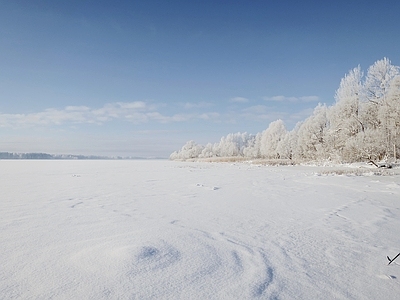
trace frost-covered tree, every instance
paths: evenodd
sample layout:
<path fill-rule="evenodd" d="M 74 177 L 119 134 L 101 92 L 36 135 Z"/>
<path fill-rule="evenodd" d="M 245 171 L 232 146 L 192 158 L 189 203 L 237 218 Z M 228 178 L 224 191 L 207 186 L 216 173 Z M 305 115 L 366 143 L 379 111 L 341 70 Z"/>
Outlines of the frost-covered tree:
<path fill-rule="evenodd" d="M 181 149 L 181 150 L 173 152 L 170 156 L 170 159 L 174 160 L 179 159 L 183 159 L 198 158 L 201 153 L 203 149 L 203 146 L 199 145 L 192 140 L 186 143 Z"/>
<path fill-rule="evenodd" d="M 369 67 L 364 86 L 364 101 L 363 118 L 368 128 L 375 129 L 379 128 L 381 124 L 381 120 L 379 117 L 379 107 L 385 100 L 393 80 L 399 73 L 399 67 L 392 65 L 389 59 L 385 58 L 381 60 L 379 60 Z"/>
<path fill-rule="evenodd" d="M 298 130 L 301 124 L 302 123 L 298 123 L 295 128 L 291 131 L 286 132 L 282 139 L 278 142 L 277 149 L 276 149 L 281 159 L 292 159 L 293 157 L 293 153 L 297 146 L 298 136 Z"/>
<path fill-rule="evenodd" d="M 335 105 L 330 108 L 329 115 L 330 127 L 334 130 L 342 133 L 345 139 L 349 136 L 353 136 L 364 129 L 364 126 L 360 117 L 360 99 L 363 87 L 362 82 L 362 76 L 363 76 L 360 66 L 352 70 L 341 80 L 340 85 L 335 95 Z"/>
<path fill-rule="evenodd" d="M 297 142 L 296 147 L 294 153 L 295 158 L 306 160 L 313 160 L 322 159 L 326 157 L 326 145 L 325 140 L 327 128 L 328 119 L 327 118 L 327 109 L 326 105 L 319 104 L 314 110 L 313 114 L 303 122 L 300 126 L 298 130 L 297 137 Z"/>
<path fill-rule="evenodd" d="M 222 157 L 243 156 L 243 150 L 247 147 L 249 142 L 253 139 L 253 136 L 246 133 L 242 133 L 238 132 L 233 134 L 234 133 L 229 134 L 225 137 L 221 138 L 220 142 L 213 146 L 214 156 Z"/>
<path fill-rule="evenodd" d="M 252 158 L 260 158 L 261 156 L 260 152 L 261 138 L 262 133 L 257 133 L 255 137 L 254 135 L 253 138 L 248 141 L 247 145 L 243 150 L 243 154 L 245 157 Z"/>
<path fill-rule="evenodd" d="M 341 161 L 345 162 L 349 162 L 371 160 L 379 160 L 383 158 L 385 154 L 385 148 L 383 143 L 382 136 L 376 134 L 376 130 L 367 128 L 362 132 L 358 133 L 357 135 L 346 141 L 345 146 L 341 155 Z"/>
<path fill-rule="evenodd" d="M 399 68 L 391 64 L 390 60 L 385 58 L 374 63 L 369 69 L 364 83 L 362 80 L 362 73 L 360 67 L 354 69 L 342 79 L 340 86 L 336 93 L 336 103 L 329 110 L 329 118 L 330 130 L 327 138 L 331 148 L 339 159 L 350 161 L 366 159 L 381 159 L 386 157 L 393 145 L 393 138 L 396 134 L 395 126 L 396 104 L 391 101 L 393 97 L 388 94 L 397 89 L 391 88 L 394 83 L 395 79 L 399 74 Z"/>
<path fill-rule="evenodd" d="M 278 144 L 283 138 L 287 132 L 283 121 L 279 119 L 279 120 L 270 123 L 269 127 L 263 132 L 261 138 L 260 153 L 262 157 L 271 159 L 275 159 L 280 158 L 277 149 Z"/>
<path fill-rule="evenodd" d="M 363 75 L 360 66 L 351 70 L 341 81 L 338 89 L 335 95 L 335 104 L 329 108 L 328 112 L 329 126 L 329 131 L 327 137 L 327 145 L 330 149 L 331 154 L 337 158 L 342 156 L 348 140 L 354 138 L 360 132 L 364 131 L 364 125 L 360 115 L 360 99 L 363 87 L 362 80 Z"/>
<path fill-rule="evenodd" d="M 250 158 L 287 159 L 313 160 L 330 159 L 348 162 L 369 159 L 382 159 L 395 156 L 400 158 L 400 72 L 399 67 L 393 66 L 389 59 L 385 58 L 376 62 L 370 67 L 364 80 L 363 74 L 359 66 L 349 71 L 341 81 L 335 95 L 335 103 L 329 108 L 320 104 L 315 108 L 312 115 L 289 132 L 285 128 L 283 121 L 279 120 L 272 122 L 266 130 L 254 136 L 246 133 L 229 134 L 221 139 L 219 143 L 207 144 L 206 148 L 189 141 L 180 151 L 172 153 L 171 159 L 182 158 L 224 156 L 242 156 Z"/>
<path fill-rule="evenodd" d="M 200 155 L 198 156 L 201 158 L 208 158 L 213 157 L 215 156 L 214 145 L 210 143 L 207 143 L 207 144 L 203 149 Z"/>
<path fill-rule="evenodd" d="M 385 152 L 386 156 L 390 157 L 399 156 L 398 150 L 400 147 L 400 75 L 398 75 L 392 80 L 386 96 L 379 107 L 378 112 L 378 118 L 380 122 L 381 126 L 381 133 L 383 142 L 385 146 Z"/>

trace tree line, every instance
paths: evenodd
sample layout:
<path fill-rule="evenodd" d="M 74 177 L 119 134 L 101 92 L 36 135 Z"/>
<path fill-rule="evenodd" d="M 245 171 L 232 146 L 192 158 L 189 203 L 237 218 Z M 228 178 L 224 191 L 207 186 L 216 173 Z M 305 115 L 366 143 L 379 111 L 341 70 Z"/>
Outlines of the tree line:
<path fill-rule="evenodd" d="M 237 156 L 252 159 L 288 159 L 299 161 L 330 160 L 340 162 L 352 162 L 368 160 L 380 160 L 400 158 L 400 68 L 391 64 L 389 59 L 385 58 L 377 61 L 369 67 L 365 76 L 359 66 L 351 70 L 341 79 L 339 87 L 335 94 L 335 102 L 331 107 L 324 104 L 318 104 L 311 115 L 305 120 L 297 124 L 293 130 L 288 131 L 283 121 L 279 120 L 270 123 L 267 129 L 255 135 L 246 133 L 233 133 L 221 138 L 220 142 L 203 146 L 189 140 L 180 150 L 172 153 L 170 159 L 210 158 L 215 157 L 233 157 Z"/>
<path fill-rule="evenodd" d="M 4 152 L 0 152 L 0 159 L 27 159 L 48 160 L 52 159 L 55 160 L 59 160 L 64 159 L 68 160 L 73 159 L 80 159 L 84 160 L 93 159 L 114 159 L 114 158 L 102 156 L 96 156 L 92 155 L 88 156 L 82 155 L 57 154 L 39 153 L 18 153 Z"/>

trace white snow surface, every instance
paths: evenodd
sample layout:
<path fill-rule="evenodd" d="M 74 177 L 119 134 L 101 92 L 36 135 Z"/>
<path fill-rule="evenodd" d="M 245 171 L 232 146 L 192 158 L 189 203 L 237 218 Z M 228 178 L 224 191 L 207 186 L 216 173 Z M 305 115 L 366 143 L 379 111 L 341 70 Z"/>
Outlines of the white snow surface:
<path fill-rule="evenodd" d="M 400 252 L 400 175 L 381 176 L 323 175 L 324 167 L 296 166 L 281 166 L 269 167 L 246 164 L 152 161 L 4 161 L 0 162 L 0 238 L 0 299 L 400 299 L 400 258 L 388 266 L 387 255 L 393 257 Z"/>

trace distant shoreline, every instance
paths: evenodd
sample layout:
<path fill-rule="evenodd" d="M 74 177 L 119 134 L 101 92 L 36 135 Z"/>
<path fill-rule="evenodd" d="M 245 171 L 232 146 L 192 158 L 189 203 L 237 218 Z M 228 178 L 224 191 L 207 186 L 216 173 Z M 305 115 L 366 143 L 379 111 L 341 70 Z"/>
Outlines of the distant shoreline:
<path fill-rule="evenodd" d="M 149 160 L 162 160 L 168 158 L 154 157 L 133 157 L 111 156 L 107 156 L 85 155 L 61 154 L 35 153 L 37 152 L 27 153 L 0 152 L 0 160 L 20 160 L 24 159 L 33 160 Z"/>

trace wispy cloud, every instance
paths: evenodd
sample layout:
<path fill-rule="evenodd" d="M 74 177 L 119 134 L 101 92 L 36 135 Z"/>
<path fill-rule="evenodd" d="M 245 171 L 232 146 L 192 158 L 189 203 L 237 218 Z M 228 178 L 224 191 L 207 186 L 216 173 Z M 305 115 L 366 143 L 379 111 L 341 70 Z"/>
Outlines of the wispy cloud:
<path fill-rule="evenodd" d="M 277 95 L 279 96 L 267 97 L 262 98 L 266 101 L 279 102 L 316 102 L 320 100 L 321 99 L 317 96 L 311 96 L 293 97 L 289 97 L 281 95 Z"/>
<path fill-rule="evenodd" d="M 271 122 L 277 119 L 283 119 L 286 117 L 286 113 L 276 111 L 264 105 L 254 105 L 256 106 L 252 106 L 242 109 L 240 113 L 240 118 L 244 118 L 250 120 L 267 121 Z"/>
<path fill-rule="evenodd" d="M 289 115 L 289 120 L 290 120 L 297 123 L 298 122 L 303 121 L 312 115 L 314 108 L 308 108 L 304 109 L 295 113 L 293 113 Z"/>
<path fill-rule="evenodd" d="M 68 106 L 63 109 L 50 108 L 40 112 L 24 114 L 4 114 L 0 113 L 0 127 L 9 127 L 13 128 L 39 126 L 62 125 L 67 124 L 71 125 L 82 124 L 101 124 L 115 120 L 125 120 L 136 124 L 154 121 L 160 123 L 183 122 L 191 120 L 214 120 L 220 116 L 216 112 L 184 114 L 186 113 L 178 113 L 171 115 L 165 115 L 158 111 L 159 105 L 139 101 L 135 102 L 124 102 L 108 103 L 99 108 L 92 108 L 85 106 Z"/>
<path fill-rule="evenodd" d="M 230 102 L 237 103 L 245 103 L 249 102 L 249 99 L 242 97 L 233 97 L 235 98 L 231 98 L 230 101 Z"/>
<path fill-rule="evenodd" d="M 285 113 L 267 105 L 255 105 L 240 109 L 235 109 L 224 112 L 200 109 L 194 108 L 207 107 L 213 104 L 205 102 L 179 104 L 180 109 L 172 112 L 168 111 L 171 107 L 162 103 L 156 103 L 149 101 L 135 101 L 133 102 L 121 102 L 107 103 L 100 107 L 78 106 L 67 106 L 61 109 L 57 108 L 49 108 L 39 112 L 10 114 L 0 113 L 0 128 L 26 128 L 37 127 L 66 126 L 78 128 L 81 124 L 93 124 L 100 125 L 109 123 L 115 121 L 123 121 L 135 124 L 143 124 L 152 122 L 162 124 L 192 122 L 212 122 L 220 123 L 239 122 L 239 120 L 244 120 L 268 122 L 277 119 L 295 119 L 300 120 L 306 113 L 291 114 Z M 315 96 L 301 97 L 294 97 L 274 96 L 268 101 L 315 101 L 319 99 Z M 193 108 L 193 110 L 189 110 L 185 108 Z"/>
<path fill-rule="evenodd" d="M 213 104 L 208 102 L 200 102 L 194 103 L 190 102 L 187 102 L 183 104 L 183 105 L 185 109 L 192 109 L 207 108 L 213 106 Z"/>
<path fill-rule="evenodd" d="M 198 116 L 199 119 L 206 120 L 212 120 L 216 121 L 220 118 L 220 114 L 216 112 L 211 112 L 207 113 L 204 113 Z"/>
<path fill-rule="evenodd" d="M 268 107 L 264 105 L 254 105 L 256 106 L 251 106 L 243 109 L 242 111 L 243 113 L 254 114 L 262 114 L 267 112 L 268 111 Z"/>
<path fill-rule="evenodd" d="M 85 106 L 68 106 L 64 109 L 67 111 L 89 111 L 90 109 L 89 107 Z"/>

